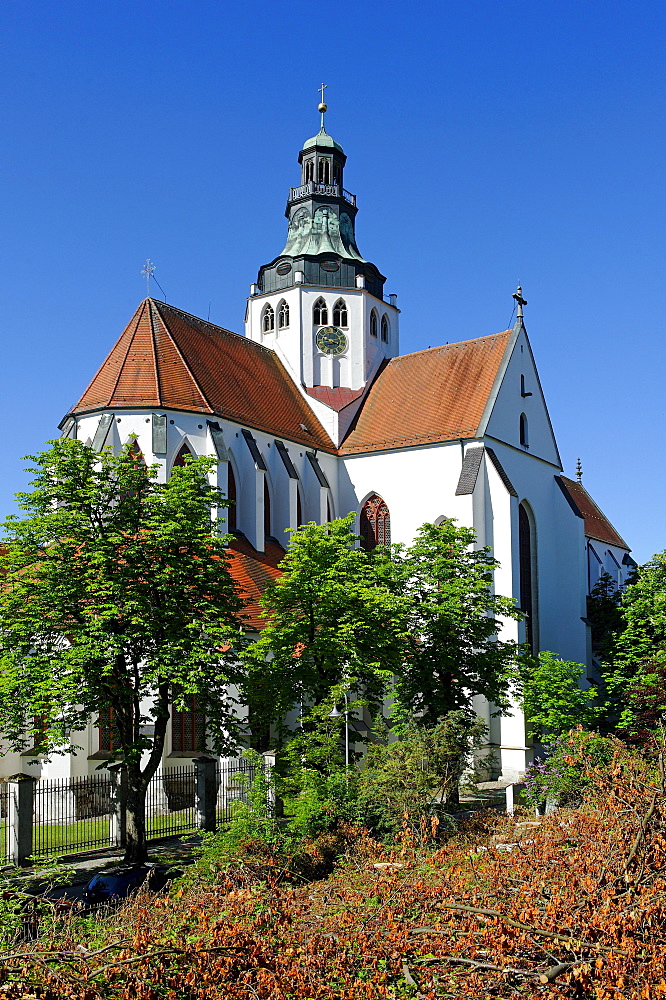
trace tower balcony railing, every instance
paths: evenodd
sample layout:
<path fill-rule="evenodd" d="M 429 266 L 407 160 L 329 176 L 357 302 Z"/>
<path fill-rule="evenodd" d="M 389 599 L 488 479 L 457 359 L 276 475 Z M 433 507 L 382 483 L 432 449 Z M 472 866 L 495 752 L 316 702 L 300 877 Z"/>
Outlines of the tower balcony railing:
<path fill-rule="evenodd" d="M 311 181 L 296 188 L 290 188 L 290 201 L 294 201 L 312 195 L 326 195 L 334 197 L 341 197 L 354 207 L 356 206 L 356 196 L 347 191 L 337 184 L 328 184 Z"/>

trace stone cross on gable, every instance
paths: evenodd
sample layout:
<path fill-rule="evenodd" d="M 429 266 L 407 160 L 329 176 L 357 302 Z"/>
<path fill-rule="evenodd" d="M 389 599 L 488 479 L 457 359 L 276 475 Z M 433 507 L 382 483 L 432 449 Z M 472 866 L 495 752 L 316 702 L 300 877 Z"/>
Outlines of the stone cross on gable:
<path fill-rule="evenodd" d="M 522 320 L 523 316 L 523 306 L 528 305 L 527 300 L 525 300 L 522 294 L 522 289 L 519 284 L 516 291 L 512 296 L 516 300 L 517 306 L 517 318 Z"/>

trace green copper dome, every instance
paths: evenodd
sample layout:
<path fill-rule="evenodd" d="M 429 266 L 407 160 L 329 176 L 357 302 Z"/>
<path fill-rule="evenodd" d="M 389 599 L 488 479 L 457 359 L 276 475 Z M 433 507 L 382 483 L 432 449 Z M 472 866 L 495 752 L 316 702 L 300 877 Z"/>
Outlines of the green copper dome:
<path fill-rule="evenodd" d="M 342 153 L 343 149 L 341 145 L 335 141 L 332 137 L 328 135 L 322 125 L 321 129 L 317 135 L 307 140 L 306 141 L 303 146 L 303 151 L 312 148 L 316 146 L 336 149 Z"/>

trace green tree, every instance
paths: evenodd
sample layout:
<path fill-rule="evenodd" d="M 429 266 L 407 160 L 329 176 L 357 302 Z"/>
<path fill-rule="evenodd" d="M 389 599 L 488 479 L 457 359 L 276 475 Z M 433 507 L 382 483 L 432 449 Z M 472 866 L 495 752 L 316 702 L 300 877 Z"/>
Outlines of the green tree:
<path fill-rule="evenodd" d="M 637 734 L 643 734 L 657 725 L 666 713 L 666 551 L 653 555 L 651 560 L 639 569 L 635 582 L 629 585 L 623 594 L 620 608 L 622 627 L 613 637 L 603 675 L 606 688 L 619 716 L 619 727 Z"/>
<path fill-rule="evenodd" d="M 358 691 L 374 706 L 381 702 L 389 675 L 400 672 L 409 641 L 408 601 L 398 591 L 391 576 L 386 574 L 383 558 L 359 548 L 358 537 L 352 532 L 353 514 L 346 517 L 321 525 L 309 524 L 292 533 L 287 553 L 281 564 L 282 576 L 265 593 L 263 602 L 267 623 L 260 637 L 245 652 L 248 671 L 242 687 L 243 698 L 250 707 L 250 723 L 254 735 L 265 730 L 267 723 L 279 723 L 295 705 L 319 705 L 336 685 L 353 678 Z"/>
<path fill-rule="evenodd" d="M 70 730 L 81 730 L 96 712 L 111 713 L 117 757 L 123 761 L 128 780 L 126 858 L 135 862 L 145 856 L 145 798 L 147 786 L 161 761 L 172 697 L 181 709 L 193 693 L 205 701 L 212 742 L 220 749 L 233 737 L 235 722 L 226 683 L 240 681 L 235 648 L 239 647 L 241 604 L 228 570 L 223 540 L 212 527 L 211 513 L 222 497 L 208 482 L 211 459 L 197 459 L 173 471 L 167 484 L 157 482 L 157 473 L 127 446 L 118 457 L 105 450 L 101 455 L 77 441 L 58 440 L 45 452 L 33 457 L 33 491 L 19 495 L 19 506 L 27 515 L 6 521 L 0 600 L 2 674 L 0 678 L 0 735 L 17 751 L 39 738 L 45 753 L 68 753 Z M 42 720 L 37 734 L 34 718 Z"/>
<path fill-rule="evenodd" d="M 587 599 L 587 618 L 591 627 L 591 635 L 592 653 L 600 661 L 606 661 L 615 636 L 623 629 L 623 622 L 621 610 L 622 593 L 608 573 L 603 572 Z"/>
<path fill-rule="evenodd" d="M 475 532 L 449 520 L 438 526 L 426 524 L 420 528 L 412 545 L 407 548 L 396 546 L 386 573 L 393 573 L 394 585 L 409 604 L 410 651 L 396 674 L 395 693 L 402 708 L 424 726 L 435 727 L 442 716 L 459 709 L 469 710 L 472 697 L 482 694 L 499 708 L 508 708 L 510 687 L 515 673 L 518 648 L 516 643 L 498 638 L 505 618 L 519 620 L 523 617 L 513 600 L 494 594 L 493 575 L 498 564 L 487 547 L 475 548 Z"/>
<path fill-rule="evenodd" d="M 541 651 L 536 659 L 530 658 L 526 660 L 523 669 L 521 700 L 525 714 L 528 733 L 542 742 L 568 731 L 579 725 L 589 728 L 595 725 L 602 709 L 593 705 L 598 690 L 593 684 L 583 690 L 580 683 L 586 672 L 583 665 L 561 659 L 550 651 Z"/>

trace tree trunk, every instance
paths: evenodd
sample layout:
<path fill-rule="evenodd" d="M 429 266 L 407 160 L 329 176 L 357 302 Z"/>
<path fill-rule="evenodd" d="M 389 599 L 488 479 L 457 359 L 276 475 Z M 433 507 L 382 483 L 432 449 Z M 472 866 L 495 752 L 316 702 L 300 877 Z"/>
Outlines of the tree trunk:
<path fill-rule="evenodd" d="M 145 862 L 147 855 L 145 812 L 146 798 L 146 784 L 139 772 L 128 768 L 126 816 L 126 837 L 125 862 L 135 864 Z"/>

